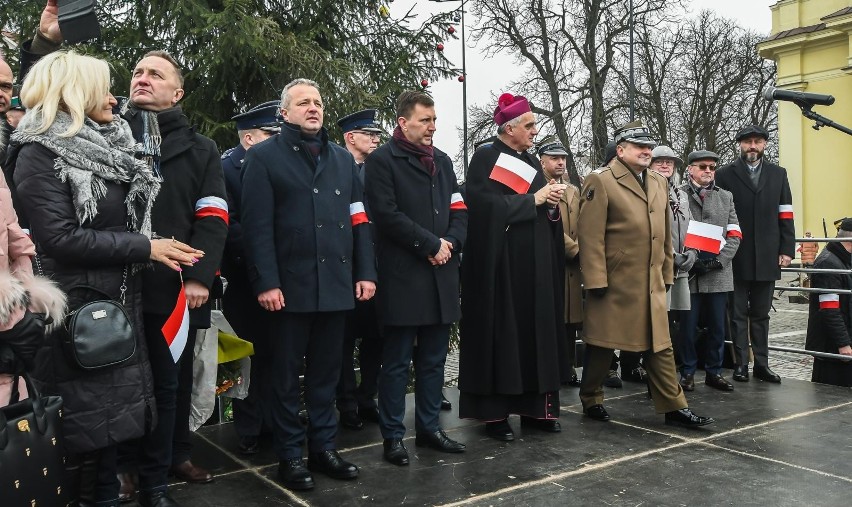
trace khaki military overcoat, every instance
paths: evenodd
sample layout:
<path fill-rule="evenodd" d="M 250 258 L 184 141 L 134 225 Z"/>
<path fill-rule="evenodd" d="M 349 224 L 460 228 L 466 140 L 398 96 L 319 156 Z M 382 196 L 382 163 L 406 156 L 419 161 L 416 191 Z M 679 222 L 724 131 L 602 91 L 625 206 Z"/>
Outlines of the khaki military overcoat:
<path fill-rule="evenodd" d="M 562 218 L 563 232 L 563 237 L 565 248 L 565 311 L 564 315 L 566 323 L 580 323 L 583 318 L 582 293 L 582 285 L 578 255 L 579 247 L 577 240 L 580 197 L 578 188 L 569 183 L 559 203 L 560 213 Z"/>
<path fill-rule="evenodd" d="M 583 339 L 587 344 L 628 351 L 652 350 L 658 352 L 671 346 L 667 316 L 666 285 L 673 284 L 673 265 L 667 180 L 653 171 L 644 170 L 646 191 L 631 171 L 616 158 L 608 166 L 597 170 L 586 178 L 581 194 L 578 235 L 582 276 L 585 289 L 608 288 L 604 296 L 587 295 Z"/>

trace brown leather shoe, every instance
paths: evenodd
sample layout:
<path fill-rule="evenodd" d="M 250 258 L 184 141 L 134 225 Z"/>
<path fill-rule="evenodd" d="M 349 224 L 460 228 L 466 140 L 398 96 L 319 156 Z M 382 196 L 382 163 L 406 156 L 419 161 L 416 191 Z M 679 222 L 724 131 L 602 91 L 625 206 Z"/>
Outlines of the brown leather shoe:
<path fill-rule="evenodd" d="M 171 473 L 180 480 L 191 483 L 209 483 L 213 481 L 213 477 L 210 472 L 200 467 L 194 465 L 189 459 L 180 464 L 172 466 Z"/>
<path fill-rule="evenodd" d="M 127 503 L 135 501 L 138 484 L 138 475 L 135 473 L 118 473 L 117 476 L 120 483 L 119 500 L 120 503 Z"/>
<path fill-rule="evenodd" d="M 679 382 L 682 387 L 684 391 L 694 391 L 695 384 L 694 383 L 694 374 L 682 374 Z"/>

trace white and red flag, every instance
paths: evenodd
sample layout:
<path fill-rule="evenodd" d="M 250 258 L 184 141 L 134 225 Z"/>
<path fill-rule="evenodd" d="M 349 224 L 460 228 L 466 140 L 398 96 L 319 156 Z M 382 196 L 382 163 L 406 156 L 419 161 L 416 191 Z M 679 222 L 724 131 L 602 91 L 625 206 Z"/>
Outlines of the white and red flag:
<path fill-rule="evenodd" d="M 452 210 L 467 210 L 467 207 L 465 203 L 461 194 L 457 192 L 451 195 L 451 199 L 450 208 Z"/>
<path fill-rule="evenodd" d="M 840 299 L 838 294 L 820 294 L 818 300 L 819 298 L 819 309 L 840 309 Z"/>
<path fill-rule="evenodd" d="M 533 180 L 537 173 L 536 169 L 519 159 L 505 153 L 501 153 L 496 162 L 489 177 L 494 180 L 510 188 L 518 194 L 525 194 L 529 189 Z"/>
<path fill-rule="evenodd" d="M 783 220 L 787 219 L 792 221 L 794 218 L 794 213 L 793 206 L 785 204 L 786 205 L 779 205 L 779 219 Z"/>
<path fill-rule="evenodd" d="M 188 307 L 186 299 L 185 288 L 181 279 L 181 286 L 175 307 L 162 328 L 162 332 L 175 362 L 177 363 L 186 346 L 189 332 L 189 316 Z"/>
<path fill-rule="evenodd" d="M 685 247 L 708 252 L 715 254 L 719 254 L 725 243 L 724 237 L 725 231 L 723 227 L 697 221 L 691 220 L 688 225 L 687 234 L 684 243 Z"/>
<path fill-rule="evenodd" d="M 369 220 L 362 202 L 355 202 L 350 204 L 350 212 L 351 224 L 353 227 L 362 223 L 367 223 Z"/>

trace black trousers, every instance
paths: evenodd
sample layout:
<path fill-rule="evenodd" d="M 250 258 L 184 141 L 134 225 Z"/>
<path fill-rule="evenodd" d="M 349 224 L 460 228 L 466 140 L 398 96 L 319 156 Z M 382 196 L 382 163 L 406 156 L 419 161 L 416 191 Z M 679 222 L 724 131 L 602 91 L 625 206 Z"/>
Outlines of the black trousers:
<path fill-rule="evenodd" d="M 415 371 L 415 428 L 417 433 L 429 433 L 439 430 L 439 418 L 444 378 L 444 367 L 448 349 L 450 324 L 439 324 L 427 326 L 387 326 L 383 327 L 384 347 L 383 359 L 379 382 L 379 401 L 380 427 L 383 438 L 403 438 L 406 431 L 404 424 L 406 387 L 409 379 L 409 367 L 413 358 Z M 413 346 L 416 337 L 418 346 Z"/>
<path fill-rule="evenodd" d="M 71 454 L 66 457 L 65 467 L 66 481 L 70 489 L 70 496 L 81 505 L 117 505 L 120 486 L 117 476 L 117 445 L 112 445 L 105 448 L 82 454 Z"/>
<path fill-rule="evenodd" d="M 169 315 L 144 314 L 145 334 L 153 377 L 154 389 L 157 411 L 157 425 L 140 439 L 119 444 L 118 457 L 118 470 L 122 472 L 139 471 L 139 490 L 147 492 L 166 491 L 168 482 L 167 477 L 172 461 L 172 453 L 177 407 L 177 397 L 180 362 L 175 363 L 161 330 Z M 194 355 L 188 343 L 182 357 Z M 190 339 L 194 338 L 194 330 L 190 327 Z"/>
<path fill-rule="evenodd" d="M 775 281 L 743 281 L 734 279 L 734 291 L 730 293 L 730 324 L 737 364 L 747 366 L 749 362 L 749 340 L 754 358 L 754 367 L 768 367 L 769 310 L 770 312 Z"/>
<path fill-rule="evenodd" d="M 267 382 L 264 376 L 270 367 L 270 352 L 268 347 L 269 323 L 269 313 L 260 307 L 250 287 L 241 281 L 229 279 L 228 288 L 223 298 L 223 313 L 239 337 L 253 343 L 255 352 L 251 359 L 249 392 L 245 399 L 232 399 L 233 413 L 233 425 L 238 437 L 258 437 L 265 427 L 269 427 L 269 416 L 264 413 L 265 407 L 263 401 L 262 390 Z"/>
<path fill-rule="evenodd" d="M 191 432 L 189 428 L 189 419 L 191 407 L 193 380 L 194 349 L 199 329 L 191 327 L 184 352 L 179 360 L 178 385 L 176 400 L 175 425 L 172 448 L 172 465 L 178 465 L 190 459 L 192 447 L 191 438 Z"/>
<path fill-rule="evenodd" d="M 382 340 L 375 307 L 375 303 L 372 299 L 365 302 L 357 302 L 354 310 L 347 312 L 343 347 L 341 376 L 337 388 L 337 408 L 339 412 L 354 411 L 360 407 L 376 408 L 375 398 L 378 392 L 378 380 L 382 359 Z M 358 355 L 360 370 L 360 385 L 357 381 L 354 368 L 354 351 L 359 338 Z"/>
<path fill-rule="evenodd" d="M 270 314 L 269 350 L 274 367 L 268 373 L 267 397 L 274 438 L 274 449 L 280 460 L 302 457 L 302 447 L 307 433 L 309 453 L 336 449 L 337 422 L 334 411 L 335 392 L 340 373 L 343 336 L 346 312 L 325 312 L 299 313 L 279 311 Z M 300 383 L 299 377 L 304 368 L 304 397 L 309 419 L 307 432 L 299 420 Z"/>

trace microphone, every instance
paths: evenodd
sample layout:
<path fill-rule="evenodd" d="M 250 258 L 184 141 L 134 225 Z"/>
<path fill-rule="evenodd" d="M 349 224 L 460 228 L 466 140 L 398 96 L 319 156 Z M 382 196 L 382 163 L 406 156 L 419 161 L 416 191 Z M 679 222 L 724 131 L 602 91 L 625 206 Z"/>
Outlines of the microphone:
<path fill-rule="evenodd" d="M 765 100 L 770 101 L 776 100 L 781 101 L 787 101 L 792 102 L 799 106 L 808 108 L 817 105 L 821 105 L 830 106 L 835 102 L 835 98 L 831 95 L 783 90 L 772 87 L 769 87 L 764 90 L 763 96 Z"/>

